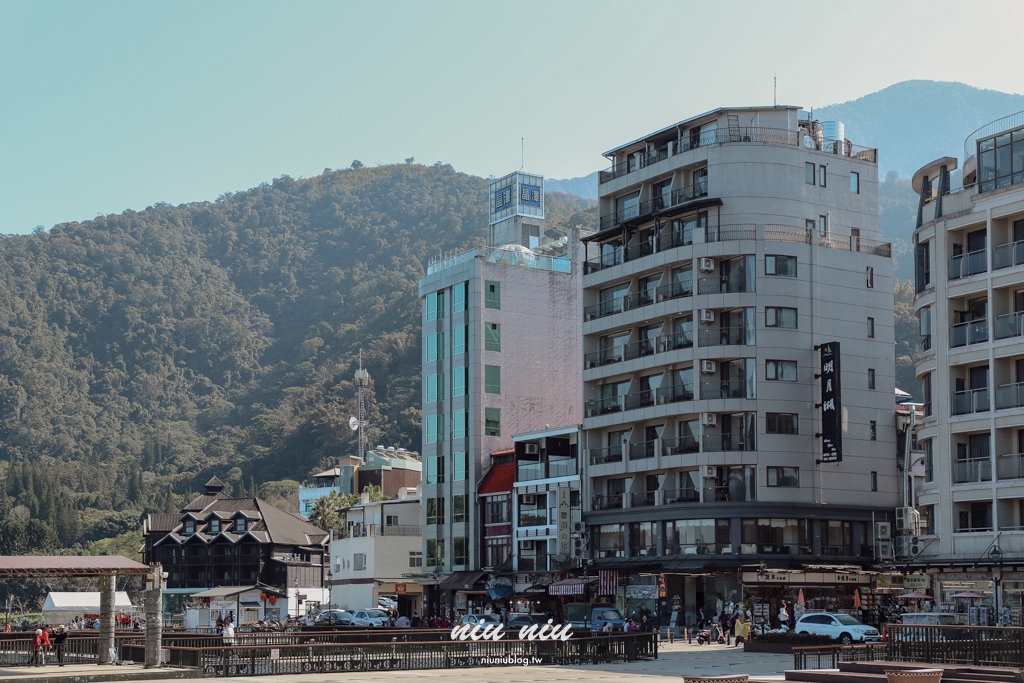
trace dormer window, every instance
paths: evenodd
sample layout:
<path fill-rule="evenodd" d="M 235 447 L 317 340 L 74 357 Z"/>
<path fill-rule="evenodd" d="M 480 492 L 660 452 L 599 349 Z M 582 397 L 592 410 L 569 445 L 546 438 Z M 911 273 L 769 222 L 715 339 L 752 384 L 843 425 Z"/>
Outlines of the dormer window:
<path fill-rule="evenodd" d="M 221 530 L 221 523 L 219 519 L 212 519 L 209 523 L 209 533 L 219 533 Z"/>
<path fill-rule="evenodd" d="M 235 532 L 242 533 L 246 531 L 246 520 L 244 517 L 240 517 L 235 520 Z"/>
<path fill-rule="evenodd" d="M 190 519 L 184 522 L 184 532 L 187 536 L 195 533 L 195 521 Z"/>

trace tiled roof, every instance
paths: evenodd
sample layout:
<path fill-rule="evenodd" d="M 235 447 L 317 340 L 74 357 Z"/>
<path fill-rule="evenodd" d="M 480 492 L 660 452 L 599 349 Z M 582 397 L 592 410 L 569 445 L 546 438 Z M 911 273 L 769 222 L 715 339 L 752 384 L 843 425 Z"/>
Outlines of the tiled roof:
<path fill-rule="evenodd" d="M 516 468 L 515 464 L 509 463 L 495 465 L 485 474 L 478 485 L 477 495 L 485 495 L 507 492 L 511 492 L 515 479 Z"/>

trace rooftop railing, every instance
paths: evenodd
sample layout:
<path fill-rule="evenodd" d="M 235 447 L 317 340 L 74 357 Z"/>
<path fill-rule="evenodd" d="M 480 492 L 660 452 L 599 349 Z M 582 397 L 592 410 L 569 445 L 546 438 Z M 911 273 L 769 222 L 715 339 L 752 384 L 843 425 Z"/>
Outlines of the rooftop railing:
<path fill-rule="evenodd" d="M 964 160 L 966 166 L 966 161 L 970 158 L 976 156 L 977 150 L 977 141 L 1010 130 L 1024 126 L 1024 111 L 1021 111 L 996 120 L 984 125 L 973 132 L 965 139 L 964 148 Z"/>
<path fill-rule="evenodd" d="M 555 257 L 539 255 L 526 251 L 504 247 L 480 247 L 455 254 L 450 256 L 433 259 L 428 266 L 427 271 L 428 275 L 468 262 L 476 258 L 482 258 L 488 262 L 536 269 L 567 274 L 571 272 L 571 263 L 567 256 Z"/>

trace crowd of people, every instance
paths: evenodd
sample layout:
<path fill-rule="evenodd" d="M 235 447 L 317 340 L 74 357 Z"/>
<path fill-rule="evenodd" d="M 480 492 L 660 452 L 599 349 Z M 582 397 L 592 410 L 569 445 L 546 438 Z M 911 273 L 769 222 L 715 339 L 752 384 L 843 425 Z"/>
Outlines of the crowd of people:
<path fill-rule="evenodd" d="M 70 627 L 63 625 L 54 627 L 46 626 L 36 629 L 31 644 L 31 655 L 29 665 L 39 667 L 45 666 L 47 653 L 53 651 L 59 666 L 64 667 L 65 645 Z"/>

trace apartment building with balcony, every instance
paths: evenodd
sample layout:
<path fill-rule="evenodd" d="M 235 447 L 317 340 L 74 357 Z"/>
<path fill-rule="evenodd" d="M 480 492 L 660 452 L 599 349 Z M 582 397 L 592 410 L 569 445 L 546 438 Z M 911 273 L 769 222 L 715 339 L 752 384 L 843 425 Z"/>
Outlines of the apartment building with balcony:
<path fill-rule="evenodd" d="M 424 582 L 439 592 L 431 600 L 432 610 L 451 610 L 459 587 L 477 583 L 483 562 L 481 555 L 481 517 L 477 486 L 491 462 L 491 453 L 513 447 L 512 435 L 545 428 L 549 425 L 578 424 L 582 419 L 580 350 L 581 302 L 581 248 L 579 229 L 556 241 L 545 236 L 543 177 L 520 171 L 492 181 L 487 246 L 444 256 L 432 262 L 418 286 L 423 305 L 423 345 L 422 388 L 424 487 Z"/>
<path fill-rule="evenodd" d="M 915 368 L 924 392 L 924 417 L 917 436 L 926 454 L 926 475 L 918 498 L 922 523 L 918 540 L 902 559 L 907 565 L 948 569 L 956 579 L 943 581 L 944 573 L 938 573 L 939 591 L 970 589 L 992 594 L 993 569 L 1014 561 L 1024 562 L 1024 223 L 1024 111 L 984 126 L 965 140 L 963 188 L 951 189 L 950 174 L 959 163 L 952 156 L 935 160 L 916 171 L 912 183 L 921 200 L 915 234 L 915 310 L 920 322 L 923 357 Z M 1024 576 L 1007 577 L 1004 603 L 1020 607 Z M 978 573 L 964 572 L 964 567 L 978 567 Z"/>
<path fill-rule="evenodd" d="M 617 569 L 623 582 L 644 584 L 665 573 L 668 594 L 680 596 L 687 614 L 744 596 L 736 575 L 743 566 L 796 570 L 807 565 L 864 565 L 873 561 L 873 520 L 892 516 L 900 488 L 895 455 L 893 327 L 893 270 L 889 245 L 879 240 L 876 150 L 853 145 L 835 124 L 812 121 L 796 106 L 718 109 L 672 125 L 605 153 L 613 167 L 599 174 L 600 231 L 585 238 L 583 352 L 585 475 L 582 494 L 594 568 Z M 842 462 L 822 463 L 818 346 L 827 341 L 841 344 Z"/>

